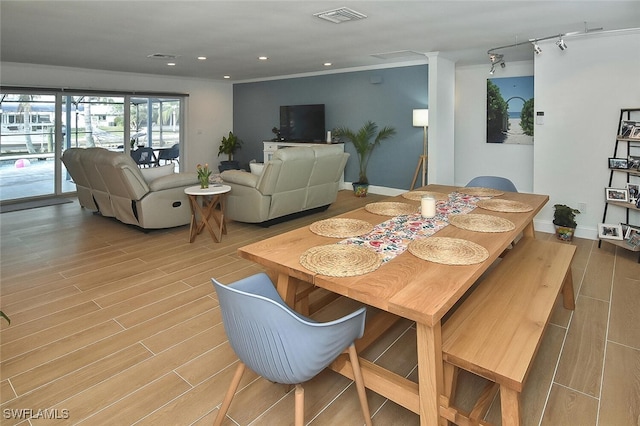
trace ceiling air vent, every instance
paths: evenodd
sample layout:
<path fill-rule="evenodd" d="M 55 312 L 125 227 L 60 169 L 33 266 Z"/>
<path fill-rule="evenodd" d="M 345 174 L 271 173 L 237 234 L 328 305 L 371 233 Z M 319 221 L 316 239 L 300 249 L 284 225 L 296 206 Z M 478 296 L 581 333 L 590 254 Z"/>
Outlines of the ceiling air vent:
<path fill-rule="evenodd" d="M 147 58 L 167 60 L 172 59 L 170 60 L 175 59 L 179 56 L 178 55 L 168 54 L 159 53 L 155 53 L 153 54 L 147 55 Z"/>
<path fill-rule="evenodd" d="M 367 17 L 367 16 L 361 13 L 346 7 L 342 7 L 340 8 L 334 9 L 319 13 L 315 13 L 314 16 L 337 24 L 345 22 L 363 19 Z"/>

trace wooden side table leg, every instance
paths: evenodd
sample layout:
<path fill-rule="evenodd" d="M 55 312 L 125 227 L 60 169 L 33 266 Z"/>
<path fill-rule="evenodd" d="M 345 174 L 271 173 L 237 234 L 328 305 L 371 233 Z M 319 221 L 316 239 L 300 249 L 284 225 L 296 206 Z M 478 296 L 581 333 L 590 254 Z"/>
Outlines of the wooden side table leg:
<path fill-rule="evenodd" d="M 189 236 L 189 242 L 192 243 L 195 239 L 197 232 L 198 225 L 197 224 L 196 213 L 198 209 L 197 201 L 196 196 L 192 195 L 188 195 L 189 203 L 190 201 L 191 213 L 190 229 Z"/>
<path fill-rule="evenodd" d="M 221 234 L 217 235 L 215 229 L 211 225 L 210 219 L 213 218 L 217 223 L 217 218 L 213 214 L 216 206 L 219 202 L 219 195 L 214 195 L 208 204 L 207 204 L 202 216 L 202 220 L 200 224 L 200 230 L 206 227 L 210 234 L 212 238 L 215 242 L 220 242 L 221 238 Z"/>

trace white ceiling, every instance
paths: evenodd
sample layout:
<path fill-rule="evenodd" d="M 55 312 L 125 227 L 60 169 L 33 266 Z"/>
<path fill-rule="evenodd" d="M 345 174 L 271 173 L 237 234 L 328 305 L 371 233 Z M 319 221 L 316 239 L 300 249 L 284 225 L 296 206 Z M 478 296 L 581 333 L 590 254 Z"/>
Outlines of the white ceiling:
<path fill-rule="evenodd" d="M 487 49 L 562 33 L 580 32 L 601 27 L 606 31 L 640 26 L 640 1 L 478 1 L 268 1 L 184 1 L 117 1 L 1 0 L 0 5 L 0 60 L 8 62 L 29 63 L 222 80 L 224 74 L 237 81 L 359 67 L 381 67 L 418 60 L 424 62 L 423 53 L 436 51 L 462 65 L 488 62 Z M 316 18 L 312 14 L 346 6 L 368 16 L 363 20 L 336 24 Z M 527 44 L 504 50 L 506 61 L 532 59 L 532 47 Z M 166 60 L 146 57 L 156 53 L 176 55 L 175 66 L 169 67 Z M 399 55 L 394 59 L 381 59 L 372 55 L 392 52 L 418 52 L 419 55 Z M 269 56 L 267 61 L 258 61 L 260 55 Z M 207 56 L 207 61 L 198 61 L 197 56 Z M 324 62 L 332 62 L 332 67 L 323 66 Z M 572 45 L 567 37 L 568 50 Z"/>

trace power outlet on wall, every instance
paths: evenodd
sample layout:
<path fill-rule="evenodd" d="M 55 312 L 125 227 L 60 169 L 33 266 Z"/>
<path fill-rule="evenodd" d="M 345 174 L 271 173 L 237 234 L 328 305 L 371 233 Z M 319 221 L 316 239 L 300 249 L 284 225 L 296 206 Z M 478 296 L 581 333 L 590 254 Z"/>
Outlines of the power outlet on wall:
<path fill-rule="evenodd" d="M 587 204 L 583 202 L 582 203 L 578 203 L 578 205 L 577 209 L 583 214 L 585 214 L 587 210 Z"/>

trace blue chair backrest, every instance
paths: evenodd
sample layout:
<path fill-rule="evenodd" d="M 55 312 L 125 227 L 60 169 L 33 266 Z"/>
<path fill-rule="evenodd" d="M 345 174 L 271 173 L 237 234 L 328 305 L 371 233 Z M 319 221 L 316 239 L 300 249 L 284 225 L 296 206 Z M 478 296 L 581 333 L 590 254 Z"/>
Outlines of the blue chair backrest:
<path fill-rule="evenodd" d="M 154 153 L 152 148 L 148 147 L 141 147 L 136 150 L 131 152 L 131 156 L 138 165 L 148 165 L 154 163 Z"/>
<path fill-rule="evenodd" d="M 288 384 L 302 383 L 312 378 L 325 368 L 356 339 L 361 337 L 364 331 L 364 323 L 366 308 L 362 308 L 342 318 L 330 322 L 320 323 L 308 319 L 289 308 L 280 297 L 266 274 L 260 273 L 228 285 L 224 285 L 212 279 L 219 301 L 225 329 L 230 343 L 240 360 L 255 372 L 273 382 Z"/>
<path fill-rule="evenodd" d="M 179 157 L 179 144 L 174 144 L 174 145 L 167 149 L 163 149 L 159 151 L 158 159 L 161 160 L 171 160 L 175 159 Z"/>
<path fill-rule="evenodd" d="M 516 187 L 513 182 L 508 179 L 503 177 L 493 176 L 479 176 L 472 179 L 465 187 L 479 187 L 490 188 L 503 191 L 512 192 L 518 192 Z"/>

